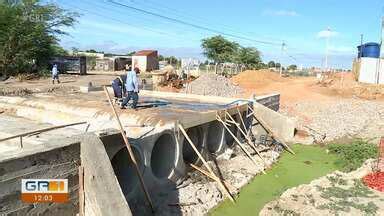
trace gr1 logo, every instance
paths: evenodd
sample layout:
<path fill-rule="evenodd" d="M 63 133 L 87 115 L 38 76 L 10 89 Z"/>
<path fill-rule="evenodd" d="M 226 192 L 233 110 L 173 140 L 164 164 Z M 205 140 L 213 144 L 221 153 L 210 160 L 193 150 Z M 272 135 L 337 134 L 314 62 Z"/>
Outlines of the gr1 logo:
<path fill-rule="evenodd" d="M 57 202 L 62 203 L 68 201 L 68 179 L 22 179 L 21 190 L 21 197 L 22 201 L 30 203 L 53 202 Z"/>

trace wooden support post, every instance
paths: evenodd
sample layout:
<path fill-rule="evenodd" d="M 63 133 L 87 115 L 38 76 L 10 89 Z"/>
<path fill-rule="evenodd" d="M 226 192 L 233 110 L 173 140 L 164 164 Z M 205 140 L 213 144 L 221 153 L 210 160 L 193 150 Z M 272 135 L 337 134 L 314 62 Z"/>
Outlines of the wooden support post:
<path fill-rule="evenodd" d="M 261 159 L 263 161 L 265 168 L 267 164 L 266 163 L 263 157 L 262 157 L 260 153 L 253 144 L 249 137 L 245 133 L 239 125 L 236 125 L 238 129 L 246 139 L 249 145 L 257 154 Z M 234 120 L 230 114 L 226 111 L 225 113 L 226 113 L 228 117 L 232 119 L 234 122 Z"/>
<path fill-rule="evenodd" d="M 251 113 L 249 113 L 246 117 L 248 118 L 252 116 L 253 116 L 254 113 L 251 111 Z"/>
<path fill-rule="evenodd" d="M 227 125 L 230 126 L 230 125 L 231 124 L 240 125 L 238 123 L 232 120 L 226 120 Z M 227 123 L 231 123 L 229 124 Z"/>
<path fill-rule="evenodd" d="M 249 108 L 253 114 L 254 119 L 259 122 L 262 127 L 266 130 L 271 137 L 277 141 L 282 144 L 285 149 L 292 154 L 295 154 L 295 152 L 285 143 L 276 136 L 272 129 L 272 128 L 268 127 L 270 126 L 260 118 L 258 118 L 251 107 L 249 107 Z"/>
<path fill-rule="evenodd" d="M 79 174 L 78 172 L 79 178 L 79 197 L 79 216 L 85 216 L 85 202 L 84 185 L 84 168 L 83 166 L 79 166 Z"/>
<path fill-rule="evenodd" d="M 228 189 L 226 188 L 222 182 L 215 174 L 210 167 L 206 161 L 202 156 L 195 146 L 195 145 L 190 138 L 183 127 L 181 126 L 183 125 L 178 124 L 178 127 L 183 134 L 186 139 L 192 148 L 201 160 L 206 168 L 210 173 L 211 175 L 215 177 L 215 179 L 214 179 L 219 185 L 228 197 L 232 202 L 236 202 L 235 201 Z"/>
<path fill-rule="evenodd" d="M 190 166 L 198 171 L 203 174 L 215 181 L 217 181 L 216 177 L 212 175 L 207 171 L 193 164 L 190 164 Z M 224 180 L 223 179 L 223 184 L 229 189 L 233 191 L 237 191 L 237 188 L 233 186 L 228 182 Z"/>
<path fill-rule="evenodd" d="M 20 137 L 20 147 L 22 150 L 23 146 L 23 140 L 21 135 Z"/>
<path fill-rule="evenodd" d="M 244 121 L 241 113 L 238 107 L 237 108 L 237 112 L 241 121 L 242 125 L 245 131 L 247 129 Z M 233 119 L 232 116 L 231 118 Z"/>
<path fill-rule="evenodd" d="M 221 119 L 219 115 L 217 115 L 217 120 L 222 123 L 224 127 L 228 132 L 234 139 L 238 144 L 240 147 L 252 162 L 256 165 L 257 165 L 257 162 L 252 158 L 251 154 L 247 151 L 243 145 L 238 139 L 230 130 L 225 124 L 223 120 Z M 263 169 L 263 173 L 265 173 L 264 171 Z"/>
<path fill-rule="evenodd" d="M 113 104 L 108 91 L 106 87 L 104 85 L 104 90 L 108 99 L 110 106 L 113 112 L 120 129 L 120 132 L 122 136 L 126 146 L 129 153 L 130 158 L 132 161 L 134 165 L 135 169 L 140 181 L 141 186 L 145 194 L 146 199 L 151 208 L 152 212 L 154 212 L 154 207 L 152 202 L 148 191 L 145 185 L 144 180 L 139 168 L 135 157 L 131 146 L 124 131 L 124 129 L 122 125 L 118 115 Z"/>
<path fill-rule="evenodd" d="M 244 130 L 247 130 L 246 133 L 249 138 L 251 131 L 251 127 L 248 128 L 250 129 L 247 129 L 243 118 L 240 111 L 238 107 L 237 108 L 237 112 L 240 118 L 242 124 L 244 128 Z M 248 116 L 248 114 L 246 118 L 250 118 Z"/>

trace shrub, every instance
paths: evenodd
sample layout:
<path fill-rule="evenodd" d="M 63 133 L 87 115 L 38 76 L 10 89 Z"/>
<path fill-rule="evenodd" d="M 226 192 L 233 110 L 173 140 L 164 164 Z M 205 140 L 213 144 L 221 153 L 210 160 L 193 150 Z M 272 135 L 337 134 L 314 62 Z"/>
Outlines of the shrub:
<path fill-rule="evenodd" d="M 377 148 L 376 146 L 365 141 L 361 139 L 354 139 L 351 143 L 345 144 L 333 143 L 327 146 L 330 152 L 336 154 L 339 158 L 335 163 L 340 166 L 343 171 L 349 172 L 354 170 L 360 167 L 364 162 L 366 160 L 370 158 L 375 158 L 377 155 Z"/>

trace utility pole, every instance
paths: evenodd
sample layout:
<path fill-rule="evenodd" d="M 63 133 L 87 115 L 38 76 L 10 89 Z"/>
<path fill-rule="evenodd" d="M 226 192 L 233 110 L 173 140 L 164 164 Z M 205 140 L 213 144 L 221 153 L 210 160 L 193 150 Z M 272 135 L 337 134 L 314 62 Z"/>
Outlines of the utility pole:
<path fill-rule="evenodd" d="M 381 36 L 380 40 L 381 39 L 380 43 L 381 47 L 380 52 L 380 57 L 383 58 L 384 58 L 384 42 L 383 44 L 384 40 L 384 16 L 382 17 L 381 30 Z"/>
<path fill-rule="evenodd" d="M 331 31 L 329 27 L 327 28 L 327 32 L 328 34 L 326 36 L 326 46 L 325 61 L 325 72 L 328 72 L 328 63 L 329 47 L 329 42 L 331 35 Z"/>
<path fill-rule="evenodd" d="M 361 44 L 360 45 L 364 44 L 363 43 L 364 34 L 359 35 L 361 36 Z"/>
<path fill-rule="evenodd" d="M 381 75 L 382 77 L 384 74 L 381 73 L 381 67 L 384 56 L 384 43 L 383 45 L 384 37 L 384 16 L 382 16 L 381 24 L 381 28 L 380 45 L 380 56 L 378 60 L 377 75 L 377 81 L 376 79 L 377 84 L 379 84 L 381 79 Z"/>
<path fill-rule="evenodd" d="M 282 65 L 283 67 L 282 63 L 282 59 L 284 50 L 286 45 L 284 41 L 283 40 L 282 44 L 280 58 L 280 67 L 279 74 L 280 72 L 280 77 L 282 77 Z"/>

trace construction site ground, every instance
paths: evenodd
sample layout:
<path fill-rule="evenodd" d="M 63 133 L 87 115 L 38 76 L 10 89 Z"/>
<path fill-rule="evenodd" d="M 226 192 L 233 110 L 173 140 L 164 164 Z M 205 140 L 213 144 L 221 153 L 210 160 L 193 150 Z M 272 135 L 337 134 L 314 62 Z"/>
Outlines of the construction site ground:
<path fill-rule="evenodd" d="M 358 83 L 354 79 L 352 73 L 339 73 L 328 77 L 321 82 L 315 77 L 280 77 L 278 73 L 270 72 L 266 70 L 259 71 L 246 71 L 232 78 L 232 81 L 244 89 L 243 97 L 249 97 L 253 94 L 259 95 L 274 92 L 280 92 L 281 100 L 280 112 L 293 118 L 296 119 L 298 132 L 296 137 L 298 142 L 306 144 L 310 144 L 316 142 L 329 142 L 337 139 L 341 139 L 359 137 L 370 139 L 374 142 L 377 143 L 379 137 L 383 136 L 384 126 L 384 86 Z"/>
<path fill-rule="evenodd" d="M 265 70 L 259 71 L 246 71 L 231 78 L 232 84 L 241 88 L 242 90 L 238 97 L 248 98 L 255 94 L 262 95 L 277 92 L 281 94 L 280 112 L 296 120 L 298 129 L 294 142 L 307 144 L 324 143 L 357 137 L 369 139 L 376 143 L 379 137 L 383 136 L 384 126 L 384 86 L 377 86 L 357 83 L 350 73 L 333 75 L 321 82 L 314 77 L 281 77 L 276 73 Z M 214 182 L 210 181 L 196 172 L 192 172 L 190 180 L 186 180 L 186 185 L 181 185 L 177 192 L 180 197 L 180 202 L 176 203 L 166 199 L 173 196 L 159 195 L 157 205 L 161 206 L 162 211 L 157 212 L 161 215 L 180 215 L 200 215 L 206 213 L 224 199 Z M 20 81 L 16 78 L 12 78 L 0 83 L 0 95 L 26 96 L 35 93 L 54 93 L 58 95 L 57 100 L 65 100 L 69 93 L 75 93 L 79 91 L 79 86 L 87 86 L 90 81 L 94 86 L 107 85 L 120 74 L 98 74 L 85 76 L 65 74 L 60 76 L 61 85 L 51 85 L 51 78 L 44 78 Z M 253 167 L 248 158 L 241 154 L 236 150 L 227 154 L 228 160 L 223 160 L 218 162 L 224 177 L 237 188 L 244 185 L 260 172 L 261 167 Z M 276 205 L 276 200 L 264 207 L 261 213 L 265 215 L 283 213 L 280 211 L 291 210 L 286 205 L 297 205 L 293 204 Z M 262 153 L 269 165 L 276 161 L 281 151 L 276 149 Z M 303 186 L 306 191 L 312 191 L 314 186 L 308 189 L 305 185 L 289 190 L 283 194 L 282 198 L 290 196 L 293 190 L 300 190 Z M 311 203 L 313 199 L 308 198 L 309 204 L 301 204 L 306 206 L 300 213 L 304 214 L 305 209 L 315 210 Z M 173 91 L 181 90 L 166 86 L 158 90 Z M 280 191 L 276 195 L 263 202 L 265 203 L 284 192 Z M 320 205 L 326 204 L 326 201 L 314 201 Z M 318 176 L 314 176 L 304 182 L 299 183 L 307 183 Z M 329 211 L 322 209 L 319 214 Z M 296 200 L 303 201 L 299 196 Z M 382 203 L 382 197 L 377 200 Z M 135 211 L 142 212 L 141 208 Z M 325 175 L 328 171 L 320 174 Z M 83 101 L 86 103 L 86 96 Z"/>

